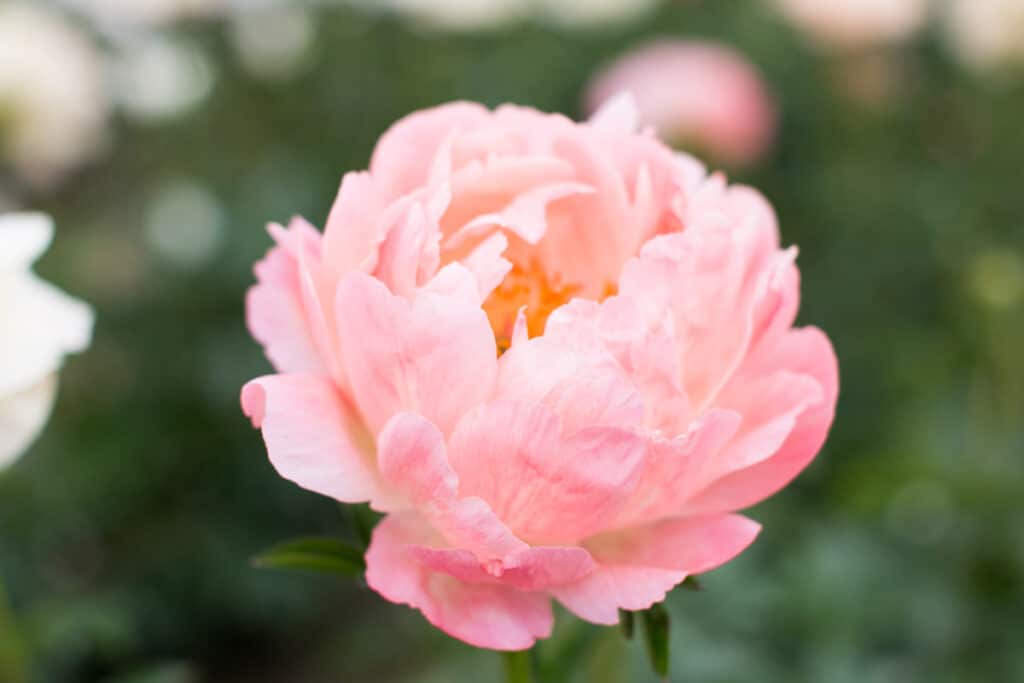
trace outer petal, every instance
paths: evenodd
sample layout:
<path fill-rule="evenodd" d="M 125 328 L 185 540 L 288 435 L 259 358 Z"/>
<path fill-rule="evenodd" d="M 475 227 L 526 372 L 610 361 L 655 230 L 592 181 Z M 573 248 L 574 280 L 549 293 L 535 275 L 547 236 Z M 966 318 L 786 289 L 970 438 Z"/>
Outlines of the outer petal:
<path fill-rule="evenodd" d="M 367 502 L 374 499 L 380 491 L 374 468 L 372 438 L 341 398 L 335 386 L 327 379 L 318 375 L 273 375 L 254 380 L 243 388 L 241 399 L 243 410 L 257 428 L 262 429 L 271 462 L 282 476 L 309 490 L 349 503 Z"/>
<path fill-rule="evenodd" d="M 0 214 L 0 244 L 4 245 L 0 253 L 0 273 L 27 270 L 46 251 L 52 241 L 54 230 L 53 221 L 49 216 L 40 213 Z"/>
<path fill-rule="evenodd" d="M 31 388 L 61 367 L 65 354 L 82 352 L 91 340 L 94 317 L 92 308 L 27 271 L 2 274 L 0 281 L 4 298 L 4 315 L 0 323 L 0 397 Z"/>
<path fill-rule="evenodd" d="M 632 528 L 592 538 L 584 545 L 599 563 L 598 569 L 575 584 L 555 589 L 552 594 L 567 608 L 585 620 L 602 624 L 615 624 L 618 620 L 618 609 L 641 610 L 663 600 L 669 590 L 690 575 L 708 571 L 729 561 L 749 546 L 760 530 L 759 525 L 739 515 L 711 515 L 667 520 L 646 526 Z"/>
<path fill-rule="evenodd" d="M 58 382 L 56 374 L 51 374 L 32 387 L 13 394 L 0 397 L 0 469 L 7 467 L 34 441 L 45 424 L 55 400 Z"/>
<path fill-rule="evenodd" d="M 443 434 L 431 423 L 415 413 L 399 413 L 388 422 L 379 437 L 379 461 L 382 475 L 400 496 L 417 508 L 450 545 L 470 551 L 481 561 L 500 560 L 512 552 L 526 549 L 526 544 L 515 536 L 497 517 L 487 503 L 478 498 L 458 498 L 459 480 L 447 461 Z"/>
<path fill-rule="evenodd" d="M 385 184 L 384 191 L 389 197 L 397 197 L 427 183 L 432 165 L 441 149 L 453 132 L 467 129 L 486 123 L 490 117 L 488 110 L 481 105 L 467 102 L 455 102 L 412 114 L 395 123 L 381 138 L 373 154 L 369 170 L 375 178 L 381 178 Z"/>
<path fill-rule="evenodd" d="M 593 571 L 596 565 L 588 552 L 581 547 L 536 547 L 524 549 L 511 554 L 502 560 L 481 563 L 473 553 L 460 549 L 441 549 L 424 546 L 416 546 L 413 551 L 418 560 L 432 569 L 451 575 L 462 581 L 473 582 L 496 582 L 512 586 L 521 590 L 534 591 L 545 590 L 577 581 Z"/>
<path fill-rule="evenodd" d="M 786 485 L 813 460 L 823 444 L 833 421 L 838 390 L 838 363 L 828 338 L 817 328 L 804 328 L 790 331 L 758 349 L 746 363 L 753 368 L 765 367 L 784 368 L 795 373 L 802 373 L 816 380 L 820 388 L 820 401 L 801 412 L 788 436 L 774 455 L 753 465 L 727 475 L 711 484 L 686 504 L 688 512 L 709 512 L 741 509 L 754 504 L 770 496 Z M 744 374 L 736 379 L 737 384 L 744 382 Z"/>
<path fill-rule="evenodd" d="M 342 353 L 354 398 L 372 430 L 377 432 L 391 416 L 403 410 L 419 412 L 448 434 L 463 414 L 491 394 L 496 373 L 496 354 L 494 338 L 484 311 L 459 297 L 446 296 L 431 292 L 420 292 L 413 303 L 391 294 L 381 282 L 363 273 L 351 273 L 343 279 L 338 288 L 337 307 Z"/>
<path fill-rule="evenodd" d="M 413 547 L 428 544 L 433 540 L 429 527 L 413 515 L 389 515 L 376 528 L 366 556 L 368 585 L 390 601 L 409 605 L 420 610 L 431 623 L 450 635 L 478 647 L 500 650 L 520 650 L 530 648 L 537 639 L 549 636 L 553 625 L 553 616 L 548 596 L 542 593 L 524 592 L 512 587 L 490 583 L 460 581 L 449 574 L 436 572 L 417 560 Z"/>
<path fill-rule="evenodd" d="M 248 327 L 254 338 L 263 345 L 268 358 L 279 372 L 310 373 L 326 373 L 325 366 L 318 352 L 304 302 L 298 252 L 306 249 L 319 250 L 320 236 L 312 227 L 296 220 L 288 231 L 276 226 L 272 231 L 280 243 L 254 268 L 258 283 L 248 291 L 246 303 Z"/>
<path fill-rule="evenodd" d="M 451 439 L 449 457 L 460 478 L 462 494 L 482 497 L 518 536 L 531 542 L 569 545 L 598 531 L 616 516 L 634 489 L 644 455 L 644 440 L 633 433 L 613 427 L 593 427 L 563 438 L 559 417 L 544 406 L 498 401 L 476 409 L 462 420 Z"/>

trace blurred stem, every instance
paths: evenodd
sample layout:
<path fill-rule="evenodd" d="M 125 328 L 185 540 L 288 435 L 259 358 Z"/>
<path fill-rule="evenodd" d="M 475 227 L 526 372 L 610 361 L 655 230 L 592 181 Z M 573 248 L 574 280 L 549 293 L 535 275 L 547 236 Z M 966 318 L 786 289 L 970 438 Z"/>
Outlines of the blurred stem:
<path fill-rule="evenodd" d="M 14 615 L 8 604 L 3 583 L 0 580 L 0 680 L 12 683 L 22 683 L 27 680 L 24 646 L 21 636 L 16 626 Z"/>
<path fill-rule="evenodd" d="M 504 662 L 505 676 L 507 683 L 533 683 L 531 655 L 529 650 L 515 652 L 507 652 L 503 654 Z"/>

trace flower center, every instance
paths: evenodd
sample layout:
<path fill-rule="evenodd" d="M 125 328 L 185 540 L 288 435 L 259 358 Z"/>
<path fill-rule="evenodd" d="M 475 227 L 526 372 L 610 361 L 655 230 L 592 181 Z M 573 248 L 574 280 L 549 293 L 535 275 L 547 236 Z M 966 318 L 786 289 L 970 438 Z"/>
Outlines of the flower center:
<path fill-rule="evenodd" d="M 566 303 L 581 289 L 577 286 L 561 283 L 550 277 L 539 264 L 533 262 L 524 266 L 517 263 L 483 305 L 495 335 L 499 355 L 509 348 L 519 310 L 524 306 L 528 333 L 531 338 L 542 334 L 549 315 L 557 308 Z"/>

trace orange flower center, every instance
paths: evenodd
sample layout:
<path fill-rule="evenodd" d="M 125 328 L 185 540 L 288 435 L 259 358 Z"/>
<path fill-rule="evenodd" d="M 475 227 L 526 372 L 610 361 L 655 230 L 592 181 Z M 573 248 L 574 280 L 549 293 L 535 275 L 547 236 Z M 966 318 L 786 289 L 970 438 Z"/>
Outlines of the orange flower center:
<path fill-rule="evenodd" d="M 553 281 L 538 263 L 533 262 L 524 267 L 517 263 L 483 304 L 483 309 L 487 314 L 496 338 L 499 355 L 509 348 L 519 310 L 524 307 L 528 333 L 531 338 L 542 334 L 548 317 L 555 309 L 569 301 L 580 288 Z"/>
<path fill-rule="evenodd" d="M 528 334 L 531 338 L 543 334 L 549 316 L 557 308 L 567 303 L 583 289 L 578 285 L 562 283 L 557 276 L 551 277 L 536 261 L 524 266 L 517 263 L 483 304 L 483 308 L 488 317 L 496 339 L 499 356 L 510 347 L 519 310 L 525 306 L 524 312 Z M 604 290 L 602 300 L 616 293 L 616 285 L 609 283 Z"/>

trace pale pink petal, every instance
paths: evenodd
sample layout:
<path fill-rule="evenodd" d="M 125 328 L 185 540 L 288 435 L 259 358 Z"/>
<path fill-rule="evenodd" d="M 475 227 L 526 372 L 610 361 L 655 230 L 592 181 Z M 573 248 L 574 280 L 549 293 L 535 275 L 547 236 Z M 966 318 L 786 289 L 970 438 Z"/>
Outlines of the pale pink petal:
<path fill-rule="evenodd" d="M 325 229 L 323 250 L 326 262 L 330 264 L 335 277 L 356 269 L 371 270 L 376 266 L 379 246 L 387 234 L 381 216 L 389 200 L 383 194 L 371 174 L 364 172 L 350 172 L 344 176 L 336 199 L 329 214 Z"/>
<path fill-rule="evenodd" d="M 338 288 L 337 307 L 342 354 L 355 401 L 372 429 L 377 432 L 393 414 L 407 410 L 421 413 L 448 434 L 462 415 L 490 395 L 497 371 L 495 340 L 487 318 L 481 309 L 455 297 L 447 297 L 431 292 L 420 292 L 412 302 L 394 295 L 379 281 L 358 271 L 345 276 Z"/>
<path fill-rule="evenodd" d="M 541 591 L 576 582 L 594 570 L 596 566 L 589 553 L 581 547 L 531 547 L 510 554 L 504 558 L 482 562 L 471 552 L 459 549 L 442 549 L 418 545 L 414 550 L 415 558 L 435 571 L 446 573 L 466 582 L 497 582 L 527 591 Z"/>
<path fill-rule="evenodd" d="M 465 130 L 485 123 L 491 118 L 487 109 L 475 103 L 456 102 L 418 112 L 404 118 L 395 124 L 380 138 L 370 164 L 370 172 L 374 177 L 383 179 L 384 190 L 389 197 L 398 197 L 426 183 L 438 151 L 447 141 L 453 131 Z"/>
<path fill-rule="evenodd" d="M 623 134 L 630 134 L 637 130 L 638 112 L 634 96 L 629 91 L 621 91 L 605 99 L 590 117 L 589 124 L 598 129 Z"/>
<path fill-rule="evenodd" d="M 494 227 L 503 228 L 529 244 L 537 244 L 547 231 L 547 209 L 552 202 L 575 195 L 590 194 L 595 190 L 586 184 L 568 182 L 535 187 L 519 194 L 502 209 L 494 213 L 488 213 L 478 216 L 455 232 L 449 239 L 449 246 L 455 247 L 468 238 L 479 235 Z"/>
<path fill-rule="evenodd" d="M 374 276 L 384 282 L 393 293 L 408 298 L 413 297 L 417 288 L 435 275 L 440 263 L 440 220 L 450 202 L 450 194 L 446 187 L 442 186 L 420 198 L 415 198 L 404 204 L 404 208 L 395 225 L 387 229 L 387 235 L 380 245 L 378 262 L 373 272 Z"/>
<path fill-rule="evenodd" d="M 322 375 L 269 375 L 250 382 L 243 388 L 241 399 L 243 411 L 263 433 L 270 459 L 280 475 L 309 490 L 349 503 L 365 502 L 374 499 L 380 491 L 375 472 L 372 437 L 345 403 L 332 383 Z"/>
<path fill-rule="evenodd" d="M 369 586 L 390 601 L 408 605 L 420 610 L 431 623 L 443 631 L 474 646 L 498 650 L 522 650 L 531 647 L 537 639 L 549 637 L 554 624 L 549 597 L 543 593 L 522 591 L 509 586 L 492 583 L 464 582 L 448 574 L 434 571 L 417 560 L 411 546 L 429 545 L 434 539 L 428 527 L 413 515 L 390 515 L 376 527 L 366 556 L 367 566 L 366 579 Z"/>
<path fill-rule="evenodd" d="M 482 406 L 468 414 L 459 424 L 451 440 L 449 458 L 460 478 L 462 495 L 478 496 L 487 501 L 501 519 L 520 537 L 537 544 L 570 545 L 600 529 L 617 514 L 635 485 L 644 455 L 644 441 L 639 435 L 618 428 L 594 427 L 563 438 L 557 414 L 543 406 L 500 401 Z"/>
<path fill-rule="evenodd" d="M 443 435 L 438 428 L 421 416 L 413 413 L 399 413 L 390 420 L 380 434 L 378 441 L 380 474 L 399 495 L 418 508 L 450 545 L 467 549 L 483 560 L 501 559 L 509 554 L 526 548 L 526 544 L 515 536 L 480 497 L 458 498 L 459 479 L 448 463 Z"/>
<path fill-rule="evenodd" d="M 644 407 L 640 396 L 631 384 L 630 379 L 609 353 L 598 347 L 571 346 L 546 334 L 514 345 L 499 359 L 499 370 L 496 394 L 506 400 L 533 403 L 541 403 L 551 408 L 562 420 L 562 429 L 565 434 L 572 434 L 590 426 L 614 426 L 628 429 L 641 427 L 643 420 Z"/>
<path fill-rule="evenodd" d="M 462 265 L 471 271 L 477 280 L 477 287 L 481 304 L 499 285 L 512 268 L 512 263 L 502 256 L 508 247 L 508 239 L 503 233 L 494 233 L 485 239 L 476 246 L 466 258 L 462 259 Z"/>
<path fill-rule="evenodd" d="M 669 590 L 690 575 L 706 572 L 731 560 L 749 546 L 760 531 L 759 525 L 740 515 L 711 515 L 673 519 L 602 535 L 589 540 L 585 545 L 599 565 L 595 571 L 574 584 L 554 589 L 553 595 L 571 611 L 586 620 L 604 625 L 618 622 L 618 609 L 641 610 L 663 600 Z"/>
<path fill-rule="evenodd" d="M 254 268 L 258 283 L 249 290 L 246 301 L 247 323 L 252 336 L 264 346 L 267 357 L 280 373 L 326 373 L 326 368 L 313 337 L 311 325 L 304 303 L 298 256 L 299 250 L 319 247 L 320 235 L 315 230 L 301 222 L 295 222 L 289 230 L 276 225 L 272 230 L 279 244 Z"/>
<path fill-rule="evenodd" d="M 769 367 L 784 368 L 794 373 L 802 373 L 814 379 L 819 387 L 821 400 L 801 413 L 785 441 L 774 455 L 752 466 L 735 472 L 717 480 L 687 503 L 686 510 L 696 513 L 742 509 L 763 500 L 786 485 L 814 459 L 823 444 L 833 420 L 838 389 L 838 366 L 834 352 L 826 336 L 817 328 L 802 328 L 780 335 L 774 343 L 762 345 L 748 361 L 751 367 Z"/>

